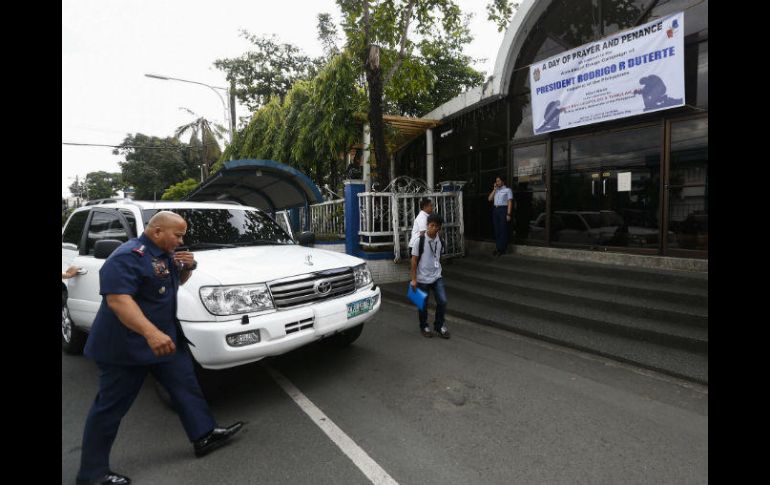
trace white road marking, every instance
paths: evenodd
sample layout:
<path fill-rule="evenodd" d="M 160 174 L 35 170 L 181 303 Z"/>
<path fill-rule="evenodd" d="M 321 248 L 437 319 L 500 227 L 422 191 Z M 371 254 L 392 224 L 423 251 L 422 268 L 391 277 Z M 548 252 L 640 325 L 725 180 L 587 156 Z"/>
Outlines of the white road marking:
<path fill-rule="evenodd" d="M 396 481 L 330 419 L 324 413 L 284 376 L 269 366 L 265 364 L 265 368 L 279 385 L 298 405 L 325 434 L 344 452 L 374 485 L 399 485 Z"/>

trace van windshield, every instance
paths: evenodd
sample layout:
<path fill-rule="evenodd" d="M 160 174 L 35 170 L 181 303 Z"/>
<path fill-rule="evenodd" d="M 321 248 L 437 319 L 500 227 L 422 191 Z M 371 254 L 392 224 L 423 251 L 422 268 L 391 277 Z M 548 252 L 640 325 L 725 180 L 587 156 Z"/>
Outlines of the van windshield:
<path fill-rule="evenodd" d="M 184 218 L 188 225 L 183 246 L 193 250 L 215 249 L 225 247 L 261 245 L 272 245 L 295 244 L 291 237 L 276 223 L 267 215 L 256 210 L 233 209 L 208 209 L 196 208 L 194 209 L 169 209 Z M 152 214 L 146 213 L 155 211 L 145 211 L 144 218 L 149 219 Z"/>

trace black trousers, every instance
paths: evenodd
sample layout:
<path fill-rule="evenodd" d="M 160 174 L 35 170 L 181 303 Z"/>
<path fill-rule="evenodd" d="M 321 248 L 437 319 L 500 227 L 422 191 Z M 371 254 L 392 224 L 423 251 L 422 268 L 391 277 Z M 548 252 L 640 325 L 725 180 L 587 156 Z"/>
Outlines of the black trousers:
<path fill-rule="evenodd" d="M 99 383 L 99 390 L 87 418 L 84 433 L 80 469 L 78 475 L 78 480 L 91 480 L 109 472 L 109 455 L 121 421 L 136 398 L 148 373 L 152 373 L 161 385 L 169 392 L 173 406 L 182 422 L 188 438 L 191 442 L 202 437 L 217 426 L 195 376 L 192 359 L 183 345 L 179 345 L 172 361 L 149 365 L 114 365 L 97 363 L 100 370 Z"/>
<path fill-rule="evenodd" d="M 508 241 L 509 230 L 509 226 L 506 220 L 507 212 L 507 205 L 505 206 L 496 206 L 493 210 L 493 221 L 496 244 L 497 251 L 502 254 L 505 253 Z"/>

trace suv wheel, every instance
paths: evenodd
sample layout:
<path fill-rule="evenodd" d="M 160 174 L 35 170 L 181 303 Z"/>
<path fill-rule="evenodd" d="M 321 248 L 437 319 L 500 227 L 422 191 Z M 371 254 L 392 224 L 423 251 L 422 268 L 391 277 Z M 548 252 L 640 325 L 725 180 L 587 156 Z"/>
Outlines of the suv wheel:
<path fill-rule="evenodd" d="M 74 325 L 69 312 L 67 304 L 65 302 L 62 306 L 62 326 L 61 328 L 62 348 L 66 353 L 74 355 L 82 353 L 86 339 L 86 334 Z"/>

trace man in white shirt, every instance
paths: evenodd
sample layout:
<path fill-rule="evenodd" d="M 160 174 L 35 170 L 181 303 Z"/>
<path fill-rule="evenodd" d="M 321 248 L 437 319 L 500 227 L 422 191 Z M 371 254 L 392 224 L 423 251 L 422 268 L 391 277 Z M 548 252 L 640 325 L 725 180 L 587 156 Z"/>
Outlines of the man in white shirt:
<path fill-rule="evenodd" d="M 496 249 L 493 253 L 494 256 L 499 256 L 505 254 L 508 240 L 509 230 L 509 224 L 512 218 L 513 204 L 513 195 L 511 189 L 506 186 L 503 176 L 498 176 L 488 197 L 489 201 L 494 203 L 493 214 L 493 222 L 496 244 Z"/>
<path fill-rule="evenodd" d="M 429 198 L 422 198 L 419 203 L 420 207 L 420 211 L 414 221 L 410 239 L 410 248 L 411 246 L 411 242 L 415 237 L 423 233 L 427 230 L 427 221 L 428 217 L 433 211 L 433 201 Z"/>
<path fill-rule="evenodd" d="M 410 275 L 412 288 L 418 288 L 422 290 L 429 296 L 432 290 L 436 303 L 436 309 L 434 327 L 436 334 L 442 338 L 449 339 L 450 335 L 444 321 L 447 302 L 447 298 L 441 271 L 440 256 L 443 251 L 443 245 L 438 233 L 444 221 L 439 214 L 430 214 L 427 219 L 427 228 L 421 245 L 419 233 L 410 243 L 411 251 L 411 264 Z M 424 309 L 419 310 L 419 323 L 421 334 L 429 339 L 433 335 L 428 324 L 427 298 Z"/>

